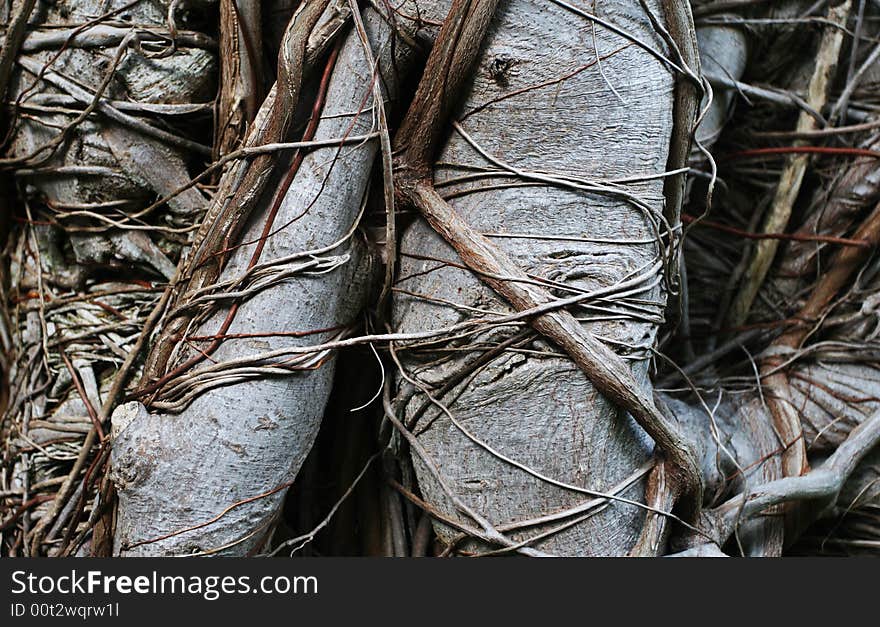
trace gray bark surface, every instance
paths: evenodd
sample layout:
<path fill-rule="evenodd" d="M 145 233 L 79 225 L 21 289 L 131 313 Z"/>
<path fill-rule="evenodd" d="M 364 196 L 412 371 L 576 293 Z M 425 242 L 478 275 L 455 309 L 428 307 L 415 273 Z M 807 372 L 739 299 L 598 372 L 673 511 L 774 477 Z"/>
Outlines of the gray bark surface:
<path fill-rule="evenodd" d="M 285 493 L 283 489 L 296 475 L 317 434 L 333 378 L 333 356 L 315 370 L 292 373 L 217 372 L 217 378 L 205 373 L 215 365 L 286 347 L 310 345 L 338 337 L 339 330 L 295 338 L 275 336 L 225 340 L 207 363 L 193 369 L 191 377 L 202 377 L 206 385 L 180 413 L 147 412 L 137 402 L 120 408 L 112 419 L 117 429 L 113 450 L 114 479 L 120 498 L 115 550 L 122 555 L 172 555 L 197 553 L 246 554 L 262 544 Z M 243 301 L 228 334 L 304 331 L 346 327 L 355 323 L 374 282 L 373 269 L 360 234 L 345 239 L 358 220 L 379 142 L 373 139 L 352 145 L 310 151 L 287 192 L 258 265 L 282 272 L 310 259 L 308 255 L 279 266 L 277 260 L 340 243 L 319 255 L 329 266 L 285 277 Z M 372 75 L 356 33 L 347 35 L 332 75 L 316 141 L 375 132 L 370 94 Z M 392 47 L 390 27 L 374 11 L 367 11 L 365 21 L 375 54 L 383 69 L 383 85 L 392 96 L 397 92 L 398 77 L 392 72 L 391 56 L 405 66 L 408 50 L 398 42 Z M 236 248 L 220 278 L 221 284 L 245 275 L 254 244 Z M 271 193 L 261 200 L 241 239 L 246 243 L 259 240 Z M 212 335 L 227 315 L 224 308 L 192 334 Z M 235 507 L 215 523 L 184 533 L 176 533 L 214 519 L 230 506 L 276 490 L 271 494 Z M 182 363 L 194 353 L 185 349 L 176 359 Z M 168 534 L 176 534 L 159 541 L 133 546 Z M 256 360 L 253 366 L 264 365 L 268 360 Z"/>
<path fill-rule="evenodd" d="M 577 556 L 642 554 L 721 555 L 735 545 L 747 555 L 777 555 L 817 518 L 871 530 L 858 516 L 877 517 L 880 425 L 880 264 L 872 255 L 880 240 L 880 179 L 872 102 L 877 76 L 873 17 L 850 28 L 865 29 L 843 86 L 839 70 L 827 98 L 815 101 L 830 126 L 779 132 L 805 106 L 799 94 L 834 65 L 786 53 L 797 43 L 811 50 L 829 33 L 849 41 L 850 31 L 817 20 L 814 30 L 742 17 L 796 18 L 804 8 L 794 0 L 725 15 L 713 9 L 695 30 L 687 7 L 667 0 L 571 3 L 561 0 L 489 0 L 458 41 L 434 48 L 462 51 L 495 11 L 473 69 L 425 70 L 427 78 L 471 76 L 447 125 L 441 83 L 422 81 L 413 109 L 445 132 L 429 183 L 420 178 L 437 134 L 414 147 L 404 121 L 390 151 L 399 106 L 410 102 L 418 67 L 449 7 L 447 0 L 409 0 L 401 6 L 370 5 L 361 12 L 371 52 L 366 54 L 350 0 L 251 4 L 242 13 L 228 0 L 219 51 L 233 61 L 218 73 L 218 42 L 188 28 L 187 10 L 171 12 L 165 0 L 144 0 L 79 33 L 74 29 L 126 0 L 39 3 L 15 57 L 6 100 L 19 102 L 3 165 L 15 178 L 24 207 L 10 231 L 8 315 L 0 324 L 11 395 L 0 424 L 0 491 L 20 512 L 0 515 L 0 544 L 22 554 L 85 554 L 96 548 L 118 556 L 245 555 L 313 540 L 337 510 L 305 536 L 279 543 L 275 532 L 286 492 L 300 472 L 324 421 L 346 410 L 329 404 L 338 350 L 312 346 L 338 340 L 378 349 L 385 393 L 379 445 L 397 428 L 379 468 L 372 432 L 343 465 L 355 467 L 363 453 L 373 456 L 354 481 L 380 482 L 355 497 L 371 519 L 367 551 L 425 554 L 435 550 Z M 681 216 L 690 224 L 705 207 L 701 198 L 685 199 L 715 170 L 705 152 L 690 151 L 691 177 L 678 170 L 690 149 L 689 101 L 699 89 L 679 71 L 698 41 L 702 70 L 716 92 L 694 137 L 721 157 L 715 200 L 680 250 Z M 778 238 L 759 233 L 767 200 L 795 158 L 810 172 Z M 306 126 L 325 63 L 338 51 L 314 139 L 289 186 L 285 178 L 296 162 L 292 148 L 259 151 L 261 141 L 296 141 Z M 597 350 L 580 357 L 563 347 L 583 330 L 625 359 L 635 383 L 611 388 L 596 374 Z M 769 243 L 780 251 L 736 325 L 725 316 L 754 250 Z M 550 328 L 516 313 L 520 266 L 546 314 L 556 297 L 579 322 Z M 704 484 L 682 492 L 669 441 L 692 443 Z M 253 120 L 264 91 L 262 50 L 246 49 L 244 26 L 269 49 L 282 48 L 277 82 Z M 639 424 L 618 404 L 632 388 L 684 438 L 667 440 L 630 404 Z M 327 499 L 313 497 L 319 465 L 310 461 L 296 504 L 314 508 L 294 523 L 308 528 Z M 213 148 L 205 144 L 217 73 L 224 88 Z M 196 169 L 243 146 L 243 155 L 193 184 Z M 853 149 L 794 158 L 789 152 L 813 144 Z M 474 228 L 496 246 L 496 256 L 473 254 Z M 675 507 L 703 532 L 671 524 L 664 511 Z M 258 259 L 253 257 L 276 199 L 280 207 Z M 317 25 L 288 40 L 293 14 Z M 478 274 L 506 254 L 504 277 Z M 747 150 L 756 139 L 783 146 L 775 153 Z M 414 201 L 413 189 L 445 199 L 430 195 L 434 213 Z M 356 396 L 343 380 L 336 390 L 347 401 Z M 363 407 L 378 421 L 378 395 Z M 454 15 L 466 15 L 476 4 L 456 3 Z M 866 125 L 840 131 L 848 116 Z M 132 384 L 150 347 L 138 389 Z M 388 111 L 374 107 L 378 90 Z M 330 479 L 344 484 L 349 468 Z"/>
<path fill-rule="evenodd" d="M 657 175 L 665 172 L 673 121 L 673 81 L 669 72 L 640 46 L 597 25 L 594 34 L 589 20 L 551 3 L 518 0 L 500 5 L 458 115 L 462 127 L 485 152 L 509 167 L 594 183 Z M 568 508 L 589 498 L 583 494 L 551 485 L 492 455 L 487 446 L 547 477 L 582 488 L 605 491 L 628 477 L 649 458 L 653 444 L 631 419 L 598 394 L 582 372 L 565 357 L 546 355 L 551 348 L 540 339 L 526 343 L 527 353 L 507 352 L 485 365 L 439 398 L 479 445 L 434 406 L 425 410 L 414 430 L 454 491 L 471 507 L 499 526 Z M 490 188 L 511 181 L 454 130 L 438 160 L 434 182 L 465 220 L 484 233 L 518 235 L 523 239 L 497 238 L 493 240 L 528 272 L 558 283 L 564 294 L 610 287 L 639 276 L 627 299 L 611 295 L 574 310 L 588 329 L 628 357 L 638 380 L 649 390 L 648 359 L 666 300 L 658 280 L 659 251 L 652 222 L 663 212 L 663 179 L 622 183 L 616 188 L 639 198 L 638 207 L 614 194 L 591 193 L 552 186 Z M 395 327 L 404 332 L 445 327 L 471 317 L 510 311 L 469 271 L 454 267 L 458 257 L 425 223 L 418 221 L 405 232 L 395 305 Z M 638 507 L 616 503 L 586 521 L 534 545 L 541 550 L 560 555 L 621 555 L 631 550 L 645 517 Z M 434 390 L 480 355 L 482 350 L 443 351 L 469 342 L 452 342 L 441 349 L 401 352 L 403 365 L 421 386 Z M 660 51 L 664 45 L 637 1 L 599 5 L 597 14 Z M 451 518 L 460 516 L 416 456 L 420 488 L 430 502 Z M 427 401 L 405 384 L 398 400 L 410 417 Z M 470 339 L 489 347 L 510 336 L 510 330 L 497 329 Z M 453 182 L 454 178 L 485 167 L 494 170 L 494 176 L 472 182 Z M 638 481 L 621 495 L 640 500 L 644 486 Z M 438 524 L 440 536 L 451 540 L 454 531 Z M 649 3 L 656 15 L 662 15 L 659 3 Z M 549 81 L 549 85 L 511 94 Z"/>
<path fill-rule="evenodd" d="M 2 419 L 5 455 L 17 462 L 8 484 L 27 493 L 31 485 L 65 476 L 71 467 L 83 469 L 77 453 L 94 431 L 86 402 L 99 412 L 115 374 L 136 342 L 143 319 L 158 295 L 149 282 L 166 280 L 173 273 L 180 250 L 179 238 L 164 235 L 163 228 L 182 229 L 196 221 L 206 202 L 203 194 L 193 188 L 173 201 L 170 212 L 155 213 L 139 223 L 143 230 L 112 229 L 109 221 L 125 221 L 123 211 L 149 203 L 149 199 L 189 179 L 186 163 L 193 153 L 182 145 L 165 145 L 149 133 L 162 132 L 160 116 L 201 109 L 211 96 L 215 61 L 209 37 L 184 31 L 178 50 L 168 51 L 165 5 L 145 0 L 116 15 L 114 28 L 83 29 L 76 37 L 68 24 L 82 24 L 126 3 L 85 0 L 74 3 L 38 3 L 12 72 L 7 99 L 19 105 L 6 157 L 35 224 L 14 224 L 8 245 L 10 294 L 21 299 L 10 306 L 11 346 L 10 384 L 14 400 Z M 56 500 L 35 508 L 26 522 L 53 541 L 69 520 L 83 481 L 68 479 Z M 59 133 L 80 115 L 106 80 L 106 86 L 93 114 L 66 131 L 67 139 L 58 151 L 34 151 L 59 138 Z M 78 393 L 62 353 L 69 361 L 85 392 Z M 46 225 L 46 214 L 58 222 Z"/>

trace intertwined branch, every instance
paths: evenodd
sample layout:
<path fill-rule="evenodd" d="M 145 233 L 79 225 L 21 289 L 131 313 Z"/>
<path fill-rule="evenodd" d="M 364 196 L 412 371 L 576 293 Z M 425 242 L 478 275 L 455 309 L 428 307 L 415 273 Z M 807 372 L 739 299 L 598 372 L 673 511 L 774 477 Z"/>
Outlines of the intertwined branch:
<path fill-rule="evenodd" d="M 461 0 L 454 3 L 430 56 L 422 79 L 395 141 L 396 159 L 395 190 L 402 201 L 417 208 L 432 227 L 456 250 L 463 262 L 518 312 L 554 302 L 555 298 L 545 289 L 537 285 L 497 246 L 466 223 L 434 189 L 432 179 L 432 162 L 448 115 L 475 59 L 496 3 L 492 0 Z M 634 378 L 625 362 L 591 334 L 568 312 L 559 309 L 530 320 L 532 326 L 564 350 L 603 395 L 630 413 L 655 441 L 669 465 L 668 472 L 673 495 L 684 500 L 687 516 L 693 519 L 697 516 L 702 498 L 702 477 L 691 444 L 674 423 L 657 408 L 653 399 Z"/>

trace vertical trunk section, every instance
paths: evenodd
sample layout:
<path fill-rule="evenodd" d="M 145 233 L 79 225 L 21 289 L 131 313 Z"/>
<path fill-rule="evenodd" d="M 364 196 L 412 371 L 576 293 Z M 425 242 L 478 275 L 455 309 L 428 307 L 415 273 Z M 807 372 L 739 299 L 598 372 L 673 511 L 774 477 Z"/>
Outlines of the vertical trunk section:
<path fill-rule="evenodd" d="M 674 76 L 653 53 L 667 50 L 644 8 L 636 1 L 597 4 L 594 11 L 563 3 L 514 0 L 499 5 L 469 91 L 463 94 L 456 130 L 452 131 L 435 169 L 435 185 L 467 222 L 490 237 L 530 274 L 561 296 L 598 292 L 571 310 L 589 330 L 630 361 L 637 380 L 649 390 L 648 365 L 666 299 L 663 283 L 663 179 L 674 129 Z M 601 396 L 575 364 L 521 326 L 492 326 L 491 319 L 510 310 L 475 276 L 463 268 L 454 251 L 421 220 L 405 231 L 395 299 L 395 327 L 402 332 L 437 329 L 478 317 L 487 321 L 480 333 L 419 346 L 398 346 L 406 376 L 399 386 L 397 408 L 459 497 L 513 537 L 524 538 L 549 529 L 525 521 L 564 510 L 590 498 L 582 490 L 605 491 L 630 478 L 620 496 L 639 501 L 644 493 L 637 471 L 651 456 L 652 442 L 627 414 Z M 632 548 L 645 517 L 637 506 L 617 502 L 533 545 L 541 550 L 560 555 L 623 555 Z M 455 520 L 460 515 L 420 459 L 413 456 L 423 496 L 445 516 Z M 436 526 L 442 540 L 450 542 L 456 533 L 444 524 Z M 661 3 L 648 2 L 649 11 L 663 22 Z M 617 32 L 593 21 L 593 15 L 616 27 Z"/>
<path fill-rule="evenodd" d="M 115 552 L 123 556 L 199 554 L 245 555 L 259 549 L 271 528 L 287 486 L 296 475 L 317 434 L 333 378 L 333 354 L 319 353 L 298 362 L 266 354 L 342 337 L 353 330 L 373 280 L 371 262 L 357 229 L 378 144 L 376 137 L 355 143 L 312 150 L 306 155 L 284 197 L 256 267 L 247 270 L 283 173 L 289 167 L 290 157 L 280 152 L 272 178 L 220 277 L 220 287 L 204 292 L 240 291 L 242 296 L 228 298 L 216 314 L 184 332 L 193 339 L 180 343 L 168 371 L 197 354 L 199 348 L 210 344 L 226 319 L 231 302 L 239 307 L 221 345 L 205 361 L 167 384 L 148 412 L 138 401 L 124 406 L 114 415 L 113 469 L 120 500 Z M 337 140 L 375 132 L 371 86 L 374 76 L 356 32 L 347 34 L 333 70 L 315 140 Z M 408 48 L 398 40 L 384 17 L 371 10 L 365 12 L 366 26 L 387 95 L 396 98 L 399 77 L 394 70 L 407 67 Z"/>

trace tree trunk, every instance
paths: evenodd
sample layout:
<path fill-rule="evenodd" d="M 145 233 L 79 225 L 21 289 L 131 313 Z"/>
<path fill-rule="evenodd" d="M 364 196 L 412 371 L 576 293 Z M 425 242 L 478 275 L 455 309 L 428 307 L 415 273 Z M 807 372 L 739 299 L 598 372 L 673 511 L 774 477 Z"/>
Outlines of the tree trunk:
<path fill-rule="evenodd" d="M 9 135 L 0 164 L 14 183 L 4 282 L 3 369 L 7 381 L 0 480 L 0 546 L 6 555 L 249 555 L 300 551 L 402 555 L 773 555 L 876 548 L 880 418 L 876 312 L 880 286 L 872 251 L 880 242 L 876 7 L 865 2 L 776 3 L 526 0 L 410 0 L 395 8 L 345 0 L 180 2 L 67 0 L 53 3 L 9 2 L 0 66 Z"/>

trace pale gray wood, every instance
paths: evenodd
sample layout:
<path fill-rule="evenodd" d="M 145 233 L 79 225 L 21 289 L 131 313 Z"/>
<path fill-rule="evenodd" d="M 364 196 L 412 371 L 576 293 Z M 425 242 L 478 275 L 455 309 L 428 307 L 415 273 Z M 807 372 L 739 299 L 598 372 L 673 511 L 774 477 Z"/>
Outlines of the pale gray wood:
<path fill-rule="evenodd" d="M 597 25 L 596 34 L 600 56 L 622 49 L 598 64 L 561 82 L 494 103 L 463 120 L 462 126 L 487 152 L 517 168 L 599 180 L 658 174 L 665 170 L 672 125 L 673 88 L 671 73 L 645 51 Z M 487 445 L 554 480 L 603 491 L 631 474 L 650 455 L 652 443 L 634 422 L 598 394 L 580 370 L 567 359 L 510 353 L 497 358 L 442 398 L 460 423 Z M 450 201 L 463 218 L 480 231 L 532 235 L 536 238 L 495 240 L 528 272 L 585 290 L 612 285 L 657 260 L 658 248 L 653 244 L 624 244 L 620 238 L 651 241 L 653 232 L 642 211 L 614 197 L 546 187 L 524 187 L 471 193 Z M 501 4 L 457 116 L 516 90 L 562 77 L 596 60 L 590 21 L 550 2 L 515 0 Z M 460 497 L 498 526 L 569 507 L 584 500 L 585 495 L 551 486 L 490 454 L 467 438 L 450 420 L 432 407 L 421 418 L 418 425 L 433 424 L 418 437 Z M 469 271 L 403 256 L 398 287 L 439 300 L 433 302 L 399 293 L 395 301 L 395 327 L 403 332 L 448 326 L 476 314 L 438 301 L 495 311 L 508 311 L 501 301 Z M 644 511 L 618 502 L 590 519 L 536 545 L 540 550 L 563 555 L 621 555 L 630 550 L 643 524 Z M 598 14 L 661 51 L 665 47 L 638 2 L 598 3 Z M 650 348 L 660 321 L 643 322 L 625 319 L 590 323 L 586 327 L 603 338 Z M 430 364 L 436 356 L 404 354 L 404 365 L 426 386 L 435 386 L 476 356 L 453 355 L 441 364 Z M 458 262 L 455 253 L 420 220 L 403 234 L 402 252 Z M 453 131 L 438 162 L 495 168 Z M 427 499 L 451 517 L 458 514 L 416 457 L 420 486 Z M 625 186 L 658 214 L 663 210 L 662 179 Z M 639 295 L 658 317 L 666 298 L 656 286 Z M 632 370 L 645 389 L 649 389 L 646 354 L 633 354 Z M 618 240 L 608 244 L 540 240 L 541 235 Z M 468 171 L 443 165 L 434 174 L 438 183 Z M 417 393 L 403 409 L 410 416 L 426 399 Z M 643 488 L 639 482 L 622 495 L 641 500 Z M 440 188 L 441 193 L 474 187 L 465 183 Z M 440 525 L 436 529 L 447 541 L 456 533 Z M 536 340 L 528 348 L 547 349 L 545 342 Z M 659 3 L 651 3 L 655 15 L 662 16 Z"/>
<path fill-rule="evenodd" d="M 114 478 L 120 498 L 115 551 L 122 555 L 174 555 L 212 551 L 220 554 L 243 555 L 262 544 L 286 491 L 281 490 L 230 511 L 215 524 L 128 550 L 124 547 L 209 521 L 229 506 L 277 488 L 295 477 L 317 434 L 333 378 L 333 359 L 317 370 L 252 380 L 211 390 L 199 396 L 179 414 L 149 413 L 136 406 L 121 407 L 113 417 L 118 430 L 113 449 Z M 283 200 L 275 225 L 291 224 L 269 237 L 260 263 L 336 243 L 350 230 L 358 216 L 378 146 L 376 139 L 357 145 L 316 150 L 308 154 Z M 243 301 L 229 334 L 322 329 L 354 323 L 373 284 L 373 268 L 358 235 L 327 254 L 352 256 L 348 262 L 331 272 L 314 276 L 294 276 Z M 370 94 L 371 68 L 367 66 L 357 34 L 348 34 L 333 73 L 316 140 L 368 133 L 373 129 Z M 409 54 L 399 41 L 392 47 L 390 27 L 373 10 L 366 11 L 365 20 L 375 56 L 382 61 L 384 85 L 393 97 L 398 91 L 397 77 L 391 70 L 391 55 L 404 68 Z M 226 340 L 211 358 L 218 362 L 289 346 L 315 344 L 333 336 L 328 332 L 300 338 L 276 337 Z M 223 281 L 242 275 L 250 260 L 254 245 L 238 248 L 219 279 Z M 270 200 L 267 194 L 255 212 L 241 239 L 249 243 L 259 238 Z M 227 316 L 224 308 L 197 332 L 213 334 Z M 365 103 L 361 114 L 353 121 L 352 117 Z"/>

